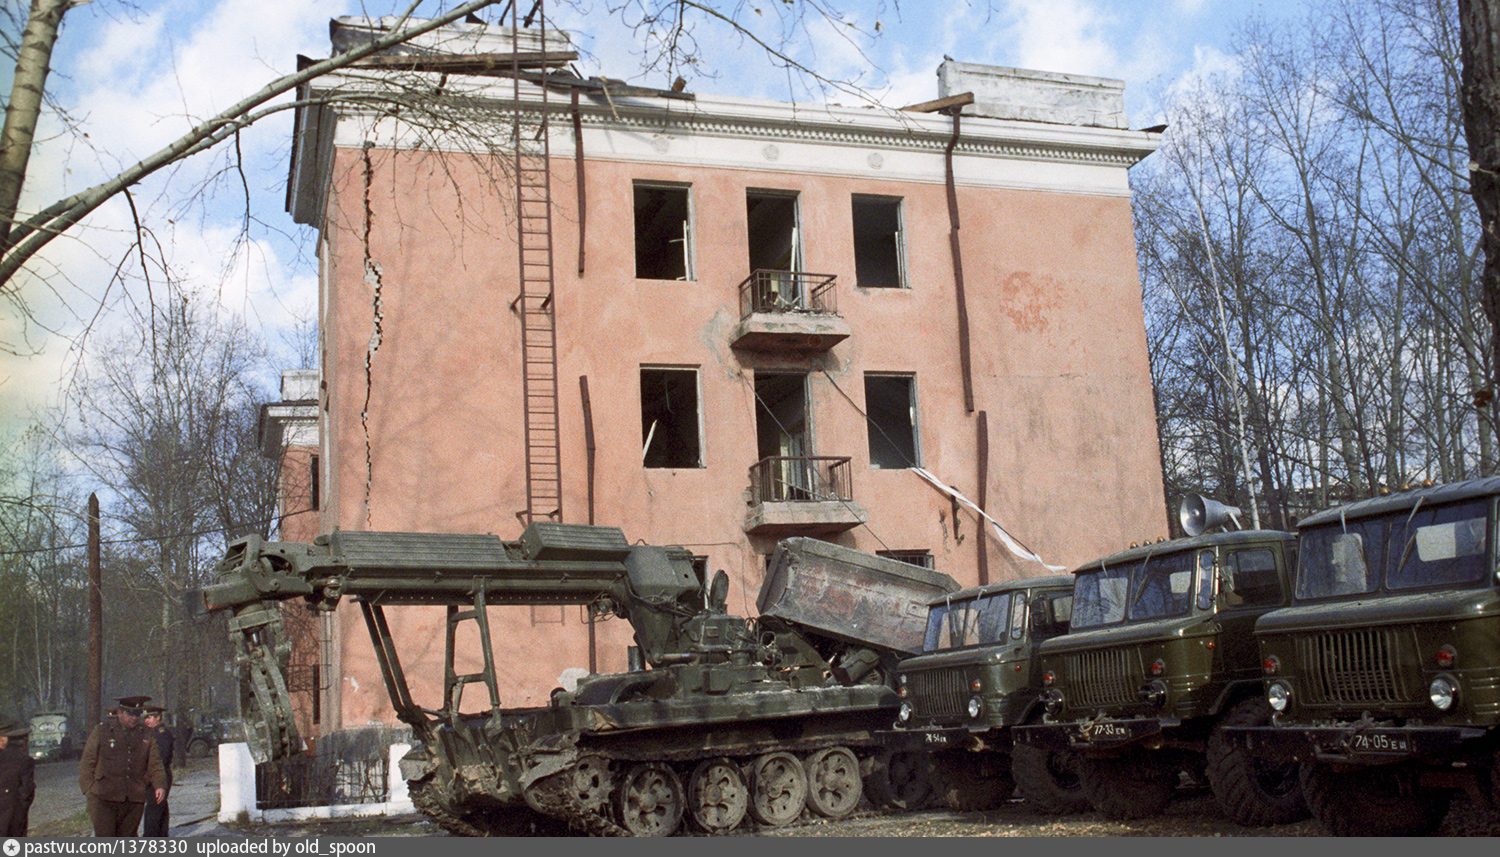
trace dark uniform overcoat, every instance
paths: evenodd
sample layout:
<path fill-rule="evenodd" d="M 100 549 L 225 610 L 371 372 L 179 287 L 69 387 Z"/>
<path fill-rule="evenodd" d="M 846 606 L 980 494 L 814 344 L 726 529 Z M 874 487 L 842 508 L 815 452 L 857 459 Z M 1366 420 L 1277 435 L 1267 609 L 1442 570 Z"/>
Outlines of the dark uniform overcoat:
<path fill-rule="evenodd" d="M 169 836 L 169 801 L 172 779 L 172 768 L 174 752 L 174 737 L 165 725 L 159 725 L 153 730 L 166 776 L 168 796 L 164 797 L 161 803 L 156 803 L 153 795 L 148 796 L 144 810 L 142 836 Z"/>
<path fill-rule="evenodd" d="M 29 810 L 35 795 L 34 769 L 35 763 L 21 742 L 12 741 L 8 747 L 0 751 L 0 836 L 11 837 L 26 836 L 28 826 Z"/>

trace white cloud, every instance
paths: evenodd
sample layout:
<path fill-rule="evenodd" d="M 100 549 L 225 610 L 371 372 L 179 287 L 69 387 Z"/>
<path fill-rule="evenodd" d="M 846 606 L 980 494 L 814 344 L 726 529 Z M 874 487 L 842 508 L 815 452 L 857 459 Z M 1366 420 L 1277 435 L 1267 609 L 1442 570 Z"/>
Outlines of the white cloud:
<path fill-rule="evenodd" d="M 1119 58 L 1109 37 L 1116 22 L 1093 3 L 1082 0 L 1013 0 L 1008 5 L 1016 20 L 1014 33 L 1018 62 L 1023 68 L 1108 77 L 1118 74 Z"/>

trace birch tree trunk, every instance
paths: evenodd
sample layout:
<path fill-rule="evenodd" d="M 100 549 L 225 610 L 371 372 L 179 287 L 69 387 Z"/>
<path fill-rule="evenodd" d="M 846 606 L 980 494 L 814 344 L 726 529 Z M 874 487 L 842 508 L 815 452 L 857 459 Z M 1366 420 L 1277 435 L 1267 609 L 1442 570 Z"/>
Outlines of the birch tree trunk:
<path fill-rule="evenodd" d="M 0 248 L 8 248 L 10 231 L 16 212 L 44 96 L 52 52 L 64 14 L 74 4 L 69 0 L 32 0 L 27 23 L 18 52 L 16 68 L 3 128 L 0 132 Z"/>

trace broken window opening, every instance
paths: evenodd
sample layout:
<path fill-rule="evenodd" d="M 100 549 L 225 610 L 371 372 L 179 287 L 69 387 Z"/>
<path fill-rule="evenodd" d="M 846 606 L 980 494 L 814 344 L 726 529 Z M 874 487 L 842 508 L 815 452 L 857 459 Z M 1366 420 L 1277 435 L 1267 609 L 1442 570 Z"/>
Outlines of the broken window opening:
<path fill-rule="evenodd" d="M 798 198 L 795 192 L 760 191 L 747 190 L 747 220 L 750 270 L 799 271 L 802 266 L 798 216 Z"/>
<path fill-rule="evenodd" d="M 877 555 L 928 569 L 934 569 L 934 558 L 929 550 L 881 550 L 876 552 Z"/>
<path fill-rule="evenodd" d="M 900 198 L 854 195 L 852 201 L 856 286 L 860 288 L 906 288 L 902 233 L 902 202 Z"/>
<path fill-rule="evenodd" d="M 311 454 L 309 464 L 310 498 L 310 510 L 321 510 L 320 462 L 319 454 Z"/>
<path fill-rule="evenodd" d="M 756 401 L 758 458 L 779 457 L 803 457 L 811 455 L 808 433 L 806 375 L 798 373 L 757 373 L 754 380 Z"/>
<path fill-rule="evenodd" d="M 689 187 L 684 186 L 651 185 L 637 182 L 634 186 L 634 211 L 636 278 L 659 280 L 693 280 Z"/>
<path fill-rule="evenodd" d="M 865 379 L 865 398 L 871 467 L 901 469 L 918 466 L 916 406 L 914 375 L 878 375 L 866 374 Z"/>
<path fill-rule="evenodd" d="M 644 368 L 640 369 L 642 429 L 642 466 L 648 468 L 698 468 L 702 466 L 697 369 Z"/>
<path fill-rule="evenodd" d="M 773 481 L 770 496 L 777 500 L 808 500 L 814 496 L 816 474 L 806 458 L 813 455 L 809 435 L 808 417 L 807 376 L 801 373 L 757 373 L 755 378 L 757 449 L 758 460 L 778 459 L 766 474 Z"/>

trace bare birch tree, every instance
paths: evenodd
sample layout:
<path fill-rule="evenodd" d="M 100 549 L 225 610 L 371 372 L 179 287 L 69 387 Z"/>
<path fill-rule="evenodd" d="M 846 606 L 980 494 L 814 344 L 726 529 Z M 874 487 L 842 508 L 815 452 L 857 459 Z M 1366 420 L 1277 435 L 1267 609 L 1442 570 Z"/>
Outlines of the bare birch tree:
<path fill-rule="evenodd" d="M 1248 445 L 1268 521 L 1275 527 L 1311 510 L 1423 479 L 1450 480 L 1494 472 L 1493 404 L 1484 397 L 1491 371 L 1492 333 L 1484 318 L 1475 257 L 1479 223 L 1467 194 L 1458 107 L 1457 18 L 1450 0 L 1420 0 L 1414 3 L 1348 2 L 1314 9 L 1306 22 L 1276 28 L 1253 20 L 1241 29 L 1237 68 L 1177 94 L 1164 151 L 1136 170 L 1138 233 L 1168 493 L 1210 489 L 1244 502 L 1249 496 L 1231 465 L 1238 450 Z M 1200 296 L 1218 274 L 1236 337 L 1212 350 L 1213 306 Z M 1213 372 L 1212 355 L 1228 353 L 1234 370 Z M 1233 395 L 1246 404 L 1243 429 L 1233 422 Z M 1201 204 L 1206 225 L 1196 230 L 1191 222 Z"/>
<path fill-rule="evenodd" d="M 254 382 L 263 369 L 261 348 L 239 321 L 217 321 L 201 298 L 178 296 L 146 311 L 154 314 L 112 340 L 88 366 L 86 379 L 73 393 L 80 427 L 72 439 L 95 479 L 115 497 L 111 516 L 139 559 L 134 585 L 159 612 L 140 635 L 140 646 L 153 652 L 152 662 L 167 666 L 159 690 L 162 698 L 179 704 L 188 695 L 187 686 L 207 642 L 192 631 L 184 608 L 187 589 L 203 585 L 226 541 L 253 532 L 269 536 L 275 497 L 274 461 L 258 454 L 254 415 L 265 398 Z"/>

